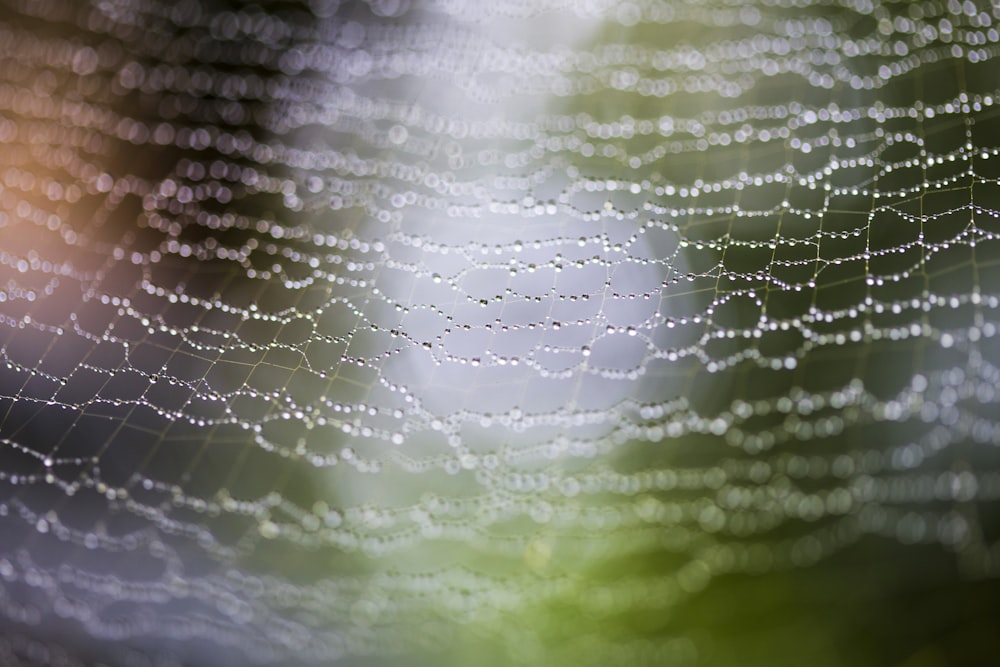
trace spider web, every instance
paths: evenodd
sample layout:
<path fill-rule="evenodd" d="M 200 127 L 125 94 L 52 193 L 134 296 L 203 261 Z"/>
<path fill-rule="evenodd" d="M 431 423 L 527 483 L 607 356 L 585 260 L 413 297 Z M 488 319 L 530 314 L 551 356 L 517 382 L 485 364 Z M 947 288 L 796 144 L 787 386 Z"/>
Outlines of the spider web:
<path fill-rule="evenodd" d="M 773 664 L 775 652 L 818 664 L 884 664 L 918 656 L 968 656 L 987 649 L 997 562 L 998 256 L 997 8 L 976 2 L 499 2 L 268 3 L 5 0 L 0 16 L 0 603 L 4 664 L 70 665 L 404 664 Z M 942 630 L 953 607 L 970 608 L 965 635 Z"/>

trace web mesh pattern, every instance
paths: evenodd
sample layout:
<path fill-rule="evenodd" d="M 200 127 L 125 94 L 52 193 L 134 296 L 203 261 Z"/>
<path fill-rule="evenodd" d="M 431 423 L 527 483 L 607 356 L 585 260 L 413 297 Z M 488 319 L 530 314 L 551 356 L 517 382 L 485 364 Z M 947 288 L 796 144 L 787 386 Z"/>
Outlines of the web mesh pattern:
<path fill-rule="evenodd" d="M 997 7 L 975 2 L 465 2 L 273 3 L 5 0 L 0 19 L 0 658 L 5 664 L 220 665 L 434 664 L 775 664 L 776 654 L 804 664 L 886 664 L 910 659 L 962 662 L 988 645 L 998 558 L 998 265 L 1000 146 Z"/>

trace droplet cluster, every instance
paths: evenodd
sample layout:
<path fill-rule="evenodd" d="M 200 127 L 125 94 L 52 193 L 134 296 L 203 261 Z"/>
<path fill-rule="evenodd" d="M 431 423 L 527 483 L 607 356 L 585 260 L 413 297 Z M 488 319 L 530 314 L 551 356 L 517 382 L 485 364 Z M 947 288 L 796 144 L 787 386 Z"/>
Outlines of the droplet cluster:
<path fill-rule="evenodd" d="M 115 665 L 326 664 L 362 656 L 397 657 L 454 646 L 470 633 L 500 647 L 509 663 L 698 664 L 705 648 L 672 614 L 694 599 L 719 595 L 719 579 L 814 569 L 864 543 L 943 550 L 966 578 L 995 578 L 1000 555 L 986 511 L 999 500 L 1000 282 L 1000 85 L 994 77 L 1000 10 L 980 2 L 450 2 L 322 2 L 239 8 L 200 2 L 13 0 L 0 16 L 0 596 L 0 655 L 13 664 L 81 665 L 61 640 Z M 658 614 L 667 625 L 655 639 L 621 639 L 635 613 Z"/>

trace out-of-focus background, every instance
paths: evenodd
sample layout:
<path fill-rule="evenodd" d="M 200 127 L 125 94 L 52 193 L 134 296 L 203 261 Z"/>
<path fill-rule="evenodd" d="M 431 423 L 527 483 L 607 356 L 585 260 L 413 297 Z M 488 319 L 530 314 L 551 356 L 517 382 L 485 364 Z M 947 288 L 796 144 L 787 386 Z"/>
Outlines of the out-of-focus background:
<path fill-rule="evenodd" d="M 0 5 L 0 665 L 218 666 L 255 665 L 955 665 L 991 663 L 1000 614 L 999 293 L 1000 142 L 997 8 L 987 2 L 459 1 L 1 0 Z"/>

